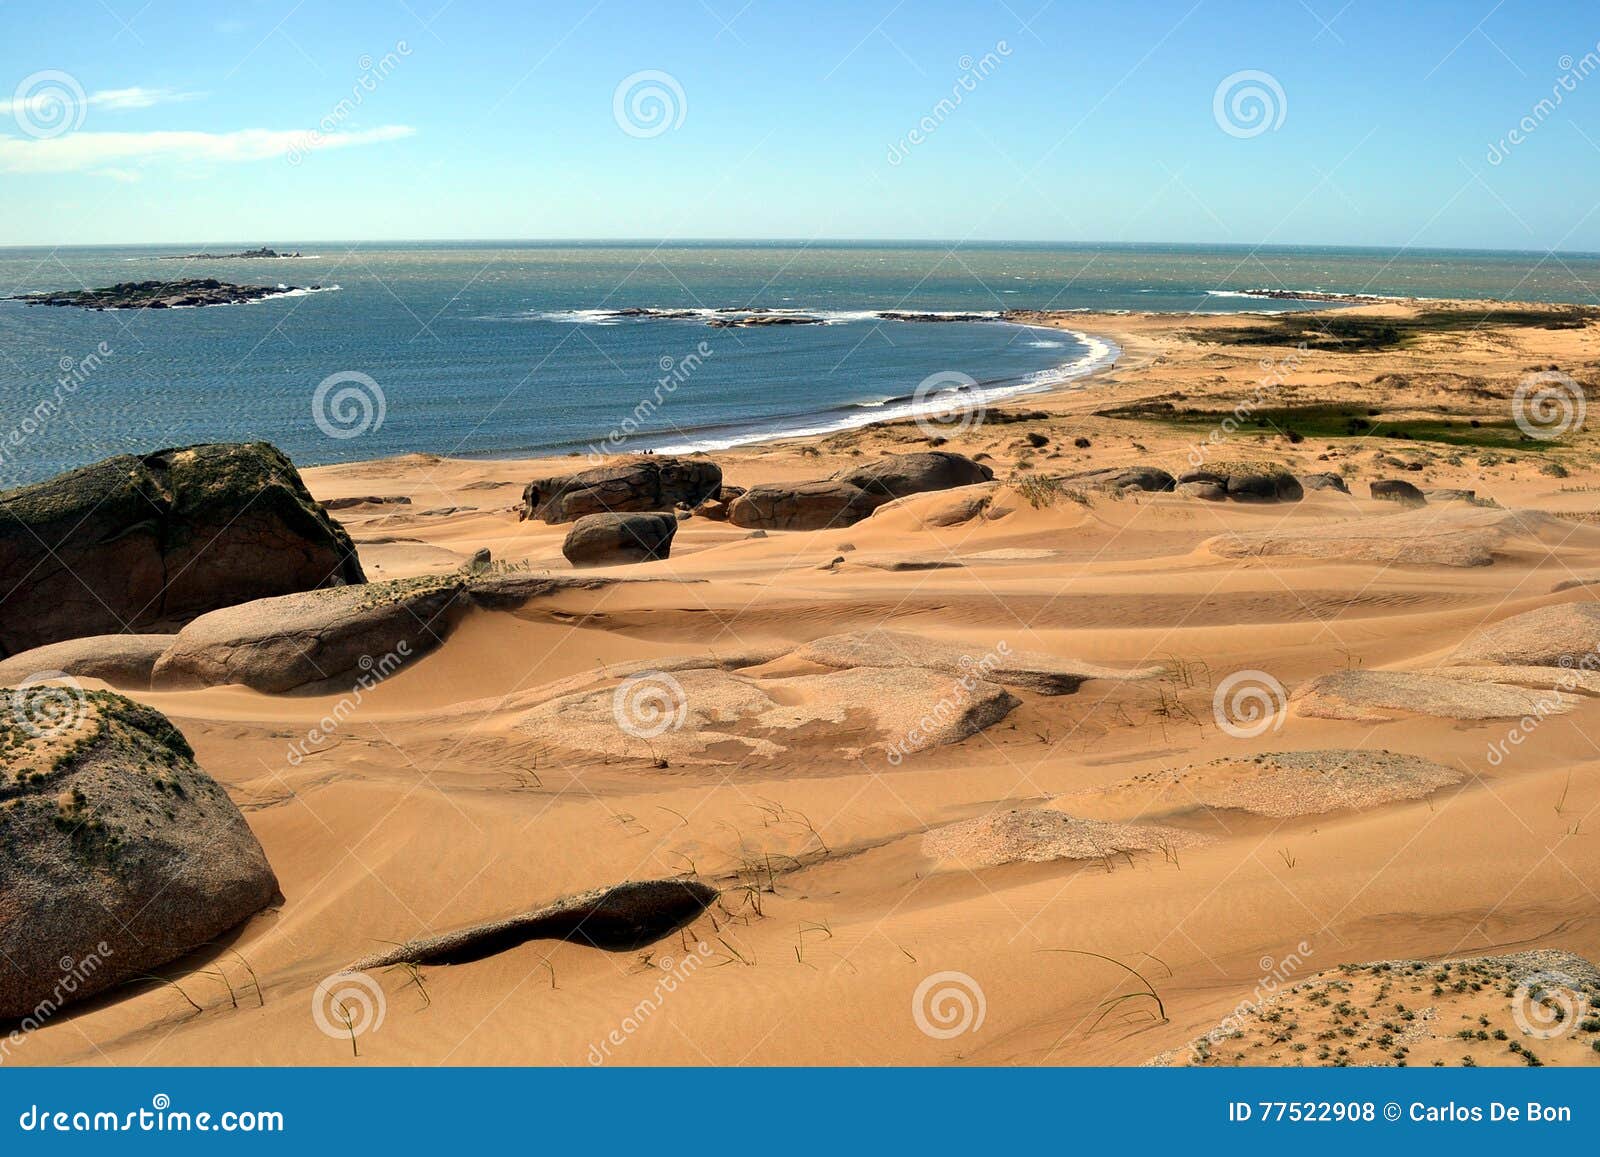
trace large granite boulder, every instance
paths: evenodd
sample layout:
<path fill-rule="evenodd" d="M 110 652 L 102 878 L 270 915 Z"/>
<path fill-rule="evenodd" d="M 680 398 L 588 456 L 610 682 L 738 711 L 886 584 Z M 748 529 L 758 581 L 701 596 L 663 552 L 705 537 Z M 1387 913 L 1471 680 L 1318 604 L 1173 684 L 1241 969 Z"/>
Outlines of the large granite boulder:
<path fill-rule="evenodd" d="M 562 547 L 563 555 L 576 567 L 615 565 L 667 559 L 678 524 L 677 516 L 669 513 L 602 513 L 587 515 L 577 520 L 568 533 Z"/>
<path fill-rule="evenodd" d="M 480 575 L 457 572 L 284 596 L 212 612 L 186 625 L 154 667 L 152 683 L 165 690 L 237 683 L 266 693 L 336 693 L 392 675 L 406 663 L 435 649 L 471 609 L 508 610 L 557 590 L 598 588 L 611 580 L 537 576 L 532 574 Z"/>
<path fill-rule="evenodd" d="M 710 460 L 646 455 L 568 475 L 553 476 L 534 480 L 524 490 L 519 519 L 539 519 L 549 523 L 570 522 L 587 515 L 610 512 L 669 511 L 681 503 L 691 508 L 718 492 L 722 482 L 722 469 Z"/>
<path fill-rule="evenodd" d="M 1314 472 L 1301 475 L 1297 478 L 1304 490 L 1313 490 L 1318 491 L 1329 490 L 1349 495 L 1349 489 L 1345 480 L 1340 474 L 1332 472 Z"/>
<path fill-rule="evenodd" d="M 1100 487 L 1118 493 L 1128 490 L 1139 490 L 1149 492 L 1173 491 L 1176 487 L 1176 479 L 1167 471 L 1158 467 L 1143 465 L 1134 466 L 1098 468 L 1067 475 L 1067 479 L 1082 485 Z"/>
<path fill-rule="evenodd" d="M 1298 501 L 1304 496 L 1301 482 L 1286 470 L 1269 466 L 1193 470 L 1176 478 L 1177 487 L 1181 492 L 1209 500 L 1260 501 Z"/>
<path fill-rule="evenodd" d="M 69 638 L 126 631 L 157 631 L 172 628 L 215 608 L 298 591 L 366 581 L 350 538 L 311 497 L 289 459 L 267 443 L 202 445 L 109 459 L 0 496 L 0 649 L 0 657 Z"/>
<path fill-rule="evenodd" d="M 36 686 L 0 692 L 9 709 L 0 719 L 0 945 L 0 1021 L 51 1015 L 56 1008 L 151 971 L 215 939 L 274 901 L 279 887 L 261 847 L 225 790 L 195 764 L 187 741 L 160 713 L 111 693 Z"/>
<path fill-rule="evenodd" d="M 728 521 L 738 527 L 783 530 L 813 530 L 848 527 L 871 515 L 880 503 L 876 497 L 848 482 L 832 480 L 756 485 L 728 505 Z"/>
<path fill-rule="evenodd" d="M 945 451 L 929 451 L 886 456 L 876 461 L 851 467 L 836 473 L 833 480 L 855 486 L 884 501 L 924 492 L 944 490 L 992 481 L 994 474 L 990 467 L 958 454 Z"/>
<path fill-rule="evenodd" d="M 1420 489 L 1407 481 L 1394 479 L 1382 479 L 1370 482 L 1370 494 L 1373 499 L 1396 502 L 1406 506 L 1419 507 L 1426 504 L 1427 498 Z"/>

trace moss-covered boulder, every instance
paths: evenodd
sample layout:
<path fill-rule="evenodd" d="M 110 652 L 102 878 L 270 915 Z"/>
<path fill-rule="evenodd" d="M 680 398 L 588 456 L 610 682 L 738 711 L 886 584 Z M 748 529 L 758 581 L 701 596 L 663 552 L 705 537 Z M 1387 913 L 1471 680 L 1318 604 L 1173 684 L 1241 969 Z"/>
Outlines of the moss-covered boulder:
<path fill-rule="evenodd" d="M 312 498 L 290 460 L 270 444 L 203 445 L 111 458 L 30 486 L 0 492 L 0 573 L 8 577 L 0 590 L 0 658 L 64 639 L 126 631 L 147 632 L 169 630 L 215 608 L 297 591 L 366 581 L 351 539 Z"/>
<path fill-rule="evenodd" d="M 141 976 L 217 938 L 275 900 L 279 887 L 260 845 L 224 789 L 198 767 L 182 734 L 161 713 L 110 692 L 84 692 L 70 684 L 0 690 L 0 830 L 0 1022 L 48 1015 L 61 1005 Z"/>

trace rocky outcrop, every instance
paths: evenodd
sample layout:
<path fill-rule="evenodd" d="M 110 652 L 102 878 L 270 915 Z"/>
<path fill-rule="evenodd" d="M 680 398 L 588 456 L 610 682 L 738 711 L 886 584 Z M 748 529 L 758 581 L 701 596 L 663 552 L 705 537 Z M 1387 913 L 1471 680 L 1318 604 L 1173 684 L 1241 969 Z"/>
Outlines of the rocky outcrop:
<path fill-rule="evenodd" d="M 714 521 L 727 521 L 732 502 L 745 493 L 746 489 L 742 487 L 723 485 L 712 495 L 693 508 L 693 514 Z"/>
<path fill-rule="evenodd" d="M 57 672 L 78 678 L 95 678 L 120 687 L 142 689 L 149 688 L 154 664 L 177 637 L 172 634 L 116 634 L 83 637 L 48 645 L 23 652 L 0 662 L 0 686 L 14 686 L 46 672 Z"/>
<path fill-rule="evenodd" d="M 125 283 L 94 289 L 68 290 L 18 295 L 12 298 L 33 305 L 60 306 L 102 310 L 189 308 L 216 305 L 238 304 L 287 293 L 298 287 L 239 285 L 206 278 L 168 281 L 155 280 Z"/>
<path fill-rule="evenodd" d="M 1575 528 L 1543 514 L 1454 504 L 1431 509 L 1256 532 L 1224 534 L 1208 540 L 1201 546 L 1222 557 L 1292 557 L 1348 562 L 1469 567 L 1492 565 L 1497 553 L 1527 550 L 1545 555 L 1564 546 L 1577 550 L 1580 534 L 1592 545 L 1600 545 L 1600 536 L 1586 528 Z"/>
<path fill-rule="evenodd" d="M 196 765 L 185 738 L 159 713 L 114 694 L 33 687 L 27 696 L 58 695 L 52 710 L 27 699 L 0 720 L 0 899 L 0 1021 L 33 1016 L 147 973 L 217 938 L 275 900 L 279 887 L 260 845 L 226 792 Z M 0 691 L 16 707 L 14 691 Z"/>
<path fill-rule="evenodd" d="M 664 513 L 603 513 L 583 516 L 573 524 L 563 543 L 562 552 L 568 561 L 578 567 L 615 565 L 664 559 L 668 557 L 678 523 L 676 515 Z"/>
<path fill-rule="evenodd" d="M 267 693 L 345 691 L 363 678 L 385 678 L 412 660 L 435 649 L 473 608 L 507 610 L 561 589 L 596 589 L 610 580 L 524 575 L 482 575 L 456 573 L 290 595 L 216 611 L 195 620 L 182 629 L 154 667 L 152 681 L 163 689 L 239 684 Z"/>
<path fill-rule="evenodd" d="M 1370 483 L 1370 494 L 1373 499 L 1396 502 L 1408 506 L 1423 506 L 1428 501 L 1422 491 L 1412 484 L 1403 480 L 1391 479 L 1375 480 Z"/>
<path fill-rule="evenodd" d="M 1082 485 L 1099 487 L 1119 493 L 1131 489 L 1152 492 L 1173 491 L 1176 486 L 1176 480 L 1172 474 L 1160 468 L 1151 466 L 1101 468 L 1068 475 L 1068 479 Z"/>
<path fill-rule="evenodd" d="M 1299 480 L 1287 470 L 1269 467 L 1252 468 L 1196 470 L 1177 476 L 1176 483 L 1178 489 L 1193 496 L 1209 500 L 1260 501 L 1299 501 L 1303 496 L 1303 489 Z"/>
<path fill-rule="evenodd" d="M 1572 709 L 1578 700 L 1561 692 L 1532 690 L 1477 680 L 1456 680 L 1448 668 L 1437 673 L 1349 670 L 1318 676 L 1296 689 L 1290 700 L 1303 717 L 1374 722 L 1393 720 L 1414 714 L 1468 721 L 1517 718 L 1563 713 Z"/>
<path fill-rule="evenodd" d="M 1341 475 L 1331 472 L 1317 472 L 1300 475 L 1298 479 L 1304 490 L 1317 491 L 1330 490 L 1345 494 L 1349 493 L 1348 485 Z"/>
<path fill-rule="evenodd" d="M 215 608 L 294 592 L 366 581 L 349 536 L 311 497 L 289 459 L 268 443 L 203 445 L 108 459 L 37 484 L 0 493 L 0 573 L 8 577 L 0 592 L 0 657 L 65 639 L 123 631 L 150 632 L 175 627 Z"/>
<path fill-rule="evenodd" d="M 755 486 L 735 500 L 728 508 L 729 521 L 738 526 L 768 529 L 809 530 L 847 527 L 871 515 L 878 507 L 912 495 L 985 483 L 993 479 L 992 469 L 972 459 L 945 450 L 886 456 L 873 462 L 847 468 L 824 480 Z"/>
<path fill-rule="evenodd" d="M 720 490 L 723 472 L 715 463 L 701 459 L 646 455 L 573 474 L 536 479 L 524 489 L 519 519 L 539 519 L 549 523 L 570 522 L 590 514 L 672 510 L 681 503 L 692 508 Z"/>

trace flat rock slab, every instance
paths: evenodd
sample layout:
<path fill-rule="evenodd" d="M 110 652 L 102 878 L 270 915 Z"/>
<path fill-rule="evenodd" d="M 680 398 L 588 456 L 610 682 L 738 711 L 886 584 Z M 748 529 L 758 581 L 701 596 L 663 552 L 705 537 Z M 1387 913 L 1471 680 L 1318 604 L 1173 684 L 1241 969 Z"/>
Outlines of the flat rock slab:
<path fill-rule="evenodd" d="M 1462 567 L 1491 566 L 1497 552 L 1518 548 L 1543 549 L 1559 545 L 1572 530 L 1549 516 L 1535 513 L 1454 505 L 1393 515 L 1289 527 L 1275 530 L 1226 534 L 1207 540 L 1202 547 L 1226 558 L 1287 557 L 1344 562 Z"/>
<path fill-rule="evenodd" d="M 275 900 L 278 883 L 256 838 L 223 788 L 195 764 L 189 744 L 161 713 L 114 694 L 55 687 L 54 712 L 42 705 L 51 689 L 35 687 L 17 707 L 12 692 L 2 692 L 15 708 L 0 725 L 0 1021 L 26 1017 L 46 1001 L 60 1001 L 67 976 L 73 979 L 67 999 L 81 999 L 153 970 L 213 940 Z"/>
<path fill-rule="evenodd" d="M 1088 679 L 1131 681 L 1159 677 L 1162 668 L 1150 667 L 1123 670 L 1061 658 L 1046 653 L 1013 651 L 1001 641 L 986 647 L 947 643 L 900 631 L 874 630 L 865 632 L 828 635 L 796 649 L 794 657 L 823 666 L 846 669 L 860 667 L 911 667 L 937 671 L 950 676 L 965 675 L 1046 695 L 1070 694 Z"/>
<path fill-rule="evenodd" d="M 0 686 L 14 686 L 46 672 L 57 672 L 79 678 L 94 678 L 121 687 L 149 689 L 154 665 L 176 638 L 176 634 L 112 634 L 73 639 L 36 648 L 0 661 Z"/>
<path fill-rule="evenodd" d="M 1399 801 L 1421 799 L 1442 788 L 1462 782 L 1462 771 L 1422 757 L 1375 750 L 1314 750 L 1220 759 L 1185 772 L 1179 782 L 1194 801 L 1214 809 L 1236 809 L 1276 818 L 1288 818 L 1346 810 L 1360 811 Z"/>
<path fill-rule="evenodd" d="M 922 837 L 920 848 L 922 855 L 966 867 L 982 867 L 1024 862 L 1078 861 L 1099 860 L 1117 853 L 1182 848 L 1208 841 L 1202 836 L 1178 828 L 1127 824 L 1078 818 L 1049 807 L 1011 809 L 932 829 Z"/>
<path fill-rule="evenodd" d="M 959 741 L 997 722 L 1020 702 L 995 684 L 974 679 L 972 688 L 958 687 L 948 675 L 917 668 L 865 668 L 791 677 L 757 678 L 717 668 L 681 669 L 675 674 L 642 673 L 623 683 L 545 700 L 521 715 L 517 728 L 556 747 L 618 758 L 658 758 L 691 763 L 735 763 L 752 758 L 775 758 L 797 747 L 829 752 L 831 757 L 852 758 L 868 750 L 886 751 L 897 760 L 915 751 Z"/>
<path fill-rule="evenodd" d="M 1478 631 L 1461 644 L 1450 657 L 1451 665 L 1498 664 L 1524 666 L 1593 668 L 1600 660 L 1600 601 L 1583 601 L 1544 607 L 1508 618 Z"/>
<path fill-rule="evenodd" d="M 507 951 L 533 939 L 560 939 L 612 951 L 633 951 L 656 942 L 692 922 L 718 897 L 718 890 L 693 879 L 628 882 L 567 897 L 530 912 L 400 944 L 353 962 L 345 972 L 381 969 L 401 964 L 432 965 L 464 964 Z"/>
<path fill-rule="evenodd" d="M 1460 720 L 1513 719 L 1531 715 L 1561 714 L 1571 710 L 1578 700 L 1558 691 L 1537 692 L 1493 682 L 1455 679 L 1447 668 L 1440 674 L 1363 670 L 1340 671 L 1317 677 L 1298 687 L 1290 699 L 1298 713 L 1304 717 L 1376 722 L 1393 720 L 1416 714 Z"/>

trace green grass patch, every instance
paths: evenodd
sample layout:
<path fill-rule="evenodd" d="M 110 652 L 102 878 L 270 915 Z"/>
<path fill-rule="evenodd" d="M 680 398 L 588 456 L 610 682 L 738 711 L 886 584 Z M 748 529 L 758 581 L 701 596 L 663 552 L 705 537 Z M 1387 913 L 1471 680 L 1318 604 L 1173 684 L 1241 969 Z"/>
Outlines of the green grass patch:
<path fill-rule="evenodd" d="M 1353 437 L 1438 443 L 1465 447 L 1536 451 L 1559 447 L 1559 442 L 1527 438 L 1512 421 L 1447 417 L 1388 417 L 1379 408 L 1355 404 L 1327 403 L 1266 407 L 1236 415 L 1235 410 L 1182 407 L 1169 402 L 1145 402 L 1096 412 L 1097 416 L 1129 420 L 1141 420 L 1200 430 L 1214 429 L 1227 423 L 1234 436 L 1289 436 L 1292 441 L 1307 439 L 1322 440 Z"/>
<path fill-rule="evenodd" d="M 1462 333 L 1481 328 L 1510 327 L 1555 330 L 1580 329 L 1600 317 L 1600 311 L 1586 306 L 1546 310 L 1526 309 L 1454 310 L 1425 311 L 1410 318 L 1381 318 L 1319 313 L 1288 314 L 1248 326 L 1189 331 L 1186 336 L 1201 343 L 1228 345 L 1304 346 L 1308 349 L 1362 353 L 1402 348 L 1429 334 Z"/>

